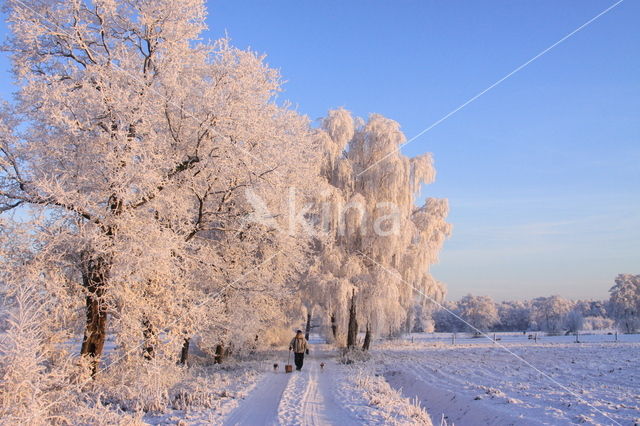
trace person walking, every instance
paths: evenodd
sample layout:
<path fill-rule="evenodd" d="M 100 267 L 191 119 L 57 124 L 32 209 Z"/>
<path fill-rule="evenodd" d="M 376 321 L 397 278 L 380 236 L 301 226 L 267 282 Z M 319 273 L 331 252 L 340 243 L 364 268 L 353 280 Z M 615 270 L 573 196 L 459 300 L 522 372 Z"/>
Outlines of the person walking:
<path fill-rule="evenodd" d="M 290 341 L 289 350 L 294 350 L 294 361 L 296 366 L 296 370 L 300 371 L 303 365 L 304 359 L 304 355 L 309 353 L 308 343 L 303 334 L 301 330 L 297 330 L 294 338 Z"/>

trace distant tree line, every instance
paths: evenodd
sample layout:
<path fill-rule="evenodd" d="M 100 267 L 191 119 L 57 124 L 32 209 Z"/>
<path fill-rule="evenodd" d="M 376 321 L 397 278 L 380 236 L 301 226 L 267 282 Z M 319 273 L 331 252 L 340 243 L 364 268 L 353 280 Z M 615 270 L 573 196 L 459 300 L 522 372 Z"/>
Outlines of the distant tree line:
<path fill-rule="evenodd" d="M 559 296 L 540 297 L 529 300 L 496 302 L 488 296 L 475 296 L 470 294 L 457 301 L 451 301 L 444 303 L 443 307 L 433 313 L 431 325 L 425 322 L 417 323 L 413 331 L 429 331 L 430 328 L 440 332 L 515 331 L 543 331 L 556 334 L 573 333 L 580 331 L 610 329 L 616 328 L 625 333 L 633 333 L 640 332 L 640 275 L 620 274 L 615 278 L 615 284 L 610 290 L 610 300 L 584 300 L 572 301 Z"/>

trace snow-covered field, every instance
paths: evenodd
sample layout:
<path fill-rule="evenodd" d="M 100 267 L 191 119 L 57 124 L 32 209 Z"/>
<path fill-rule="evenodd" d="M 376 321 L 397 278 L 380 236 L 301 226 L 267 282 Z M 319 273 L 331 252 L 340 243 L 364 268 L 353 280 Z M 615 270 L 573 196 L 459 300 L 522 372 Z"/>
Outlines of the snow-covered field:
<path fill-rule="evenodd" d="M 292 425 L 422 424 L 470 425 L 587 424 L 611 424 L 632 425 L 640 423 L 640 335 L 609 335 L 581 335 L 577 344 L 575 336 L 538 336 L 537 342 L 517 333 L 497 333 L 498 342 L 459 334 L 454 345 L 450 334 L 416 334 L 397 340 L 377 343 L 368 361 L 345 365 L 339 362 L 335 349 L 316 342 L 302 372 L 284 373 L 285 351 L 273 352 L 260 361 L 229 367 L 210 379 L 222 396 L 207 410 L 176 411 L 160 417 L 147 416 L 144 421 L 155 424 Z M 278 371 L 273 370 L 273 362 L 279 362 Z"/>
<path fill-rule="evenodd" d="M 373 354 L 378 370 L 394 388 L 401 389 L 405 396 L 418 399 L 436 423 L 444 419 L 457 425 L 502 424 L 576 424 L 582 423 L 631 425 L 640 423 L 640 335 L 619 335 L 616 343 L 614 335 L 580 335 L 577 344 L 575 336 L 539 336 L 537 343 L 526 335 L 511 333 L 499 333 L 495 336 L 500 339 L 494 343 L 485 338 L 474 338 L 459 334 L 454 345 L 450 334 L 417 334 L 401 340 L 379 344 Z"/>

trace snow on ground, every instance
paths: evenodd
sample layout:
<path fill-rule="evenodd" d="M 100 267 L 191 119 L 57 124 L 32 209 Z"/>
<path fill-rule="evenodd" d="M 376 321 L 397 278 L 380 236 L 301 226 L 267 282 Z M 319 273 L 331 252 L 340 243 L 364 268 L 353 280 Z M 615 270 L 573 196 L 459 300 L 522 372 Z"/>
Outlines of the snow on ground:
<path fill-rule="evenodd" d="M 216 391 L 215 396 L 206 408 L 195 406 L 185 411 L 176 409 L 162 415 L 146 415 L 143 420 L 149 424 L 209 425 L 339 425 L 343 426 L 368 424 L 373 425 L 431 425 L 429 416 L 423 409 L 394 389 L 366 363 L 347 365 L 340 363 L 335 348 L 317 341 L 312 343 L 310 355 L 306 356 L 302 372 L 284 373 L 287 356 L 287 351 L 265 353 L 261 361 L 241 362 L 216 371 L 208 376 L 199 378 L 203 382 L 189 388 L 203 391 L 208 387 Z M 274 371 L 273 363 L 278 363 L 278 369 Z"/>
<path fill-rule="evenodd" d="M 632 425 L 640 423 L 640 336 L 619 335 L 617 342 L 614 335 L 581 335 L 577 344 L 575 336 L 539 336 L 537 342 L 522 334 L 497 333 L 498 342 L 458 334 L 454 345 L 450 334 L 415 334 L 399 340 L 378 343 L 367 362 L 341 363 L 336 350 L 316 341 L 302 371 L 289 374 L 284 373 L 287 351 L 280 351 L 257 354 L 259 361 L 245 361 L 217 368 L 214 372 L 198 378 L 199 382 L 187 389 L 215 389 L 213 401 L 206 407 L 193 407 L 185 412 L 177 409 L 161 416 L 145 416 L 144 420 L 152 424 L 281 425 L 349 425 L 372 424 L 425 425 L 514 425 L 613 424 Z M 277 371 L 272 370 L 275 362 L 279 364 Z"/>
<path fill-rule="evenodd" d="M 173 409 L 162 415 L 147 414 L 143 419 L 146 423 L 154 425 L 200 425 L 221 424 L 223 419 L 233 411 L 244 398 L 251 394 L 264 375 L 261 371 L 260 363 L 251 362 L 231 367 L 223 367 L 215 371 L 202 370 L 202 374 L 182 386 L 181 393 L 184 397 L 173 403 Z"/>
<path fill-rule="evenodd" d="M 454 346 L 449 334 L 417 334 L 399 341 L 381 343 L 373 352 L 373 358 L 370 362 L 391 386 L 402 391 L 404 396 L 418 399 L 437 424 L 443 419 L 458 425 L 505 424 L 578 424 L 582 423 L 631 425 L 640 423 L 640 336 L 620 335 L 616 343 L 614 335 L 582 335 L 577 338 L 581 343 L 575 343 L 575 336 L 541 336 L 537 342 L 528 339 L 528 335 L 509 333 L 497 333 L 500 340 L 494 343 L 485 338 L 470 338 L 458 335 Z"/>
<path fill-rule="evenodd" d="M 431 421 L 427 413 L 417 400 L 403 397 L 402 392 L 391 387 L 389 383 L 367 363 L 363 365 L 355 365 L 351 367 L 343 374 L 344 378 L 343 385 L 339 387 L 338 393 L 344 401 L 354 401 L 353 405 L 366 412 L 366 416 L 360 416 L 366 420 L 365 424 L 397 424 L 432 425 Z"/>
<path fill-rule="evenodd" d="M 289 374 L 283 372 L 285 362 L 281 362 L 278 372 L 267 372 L 254 389 L 224 421 L 224 425 L 337 425 L 384 424 L 396 425 L 431 424 L 425 412 L 395 391 L 380 377 L 374 376 L 372 371 L 363 366 L 350 366 L 338 363 L 335 356 L 336 351 L 329 346 L 316 344 L 312 346 L 312 353 L 305 358 L 305 363 L 302 371 Z"/>

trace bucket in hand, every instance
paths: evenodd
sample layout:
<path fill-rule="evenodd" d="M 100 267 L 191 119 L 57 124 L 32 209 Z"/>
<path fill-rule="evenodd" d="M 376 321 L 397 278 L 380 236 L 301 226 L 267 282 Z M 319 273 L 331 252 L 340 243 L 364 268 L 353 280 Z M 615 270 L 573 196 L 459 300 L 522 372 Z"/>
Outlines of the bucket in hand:
<path fill-rule="evenodd" d="M 287 363 L 285 366 L 285 373 L 290 373 L 293 371 L 293 367 L 290 363 L 291 350 L 289 350 L 288 359 Z"/>

